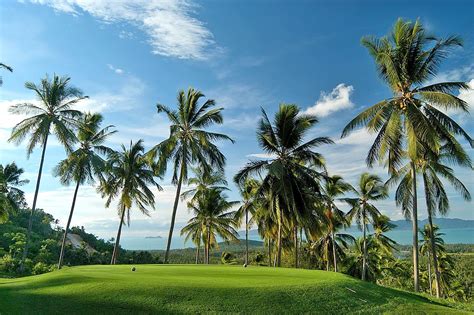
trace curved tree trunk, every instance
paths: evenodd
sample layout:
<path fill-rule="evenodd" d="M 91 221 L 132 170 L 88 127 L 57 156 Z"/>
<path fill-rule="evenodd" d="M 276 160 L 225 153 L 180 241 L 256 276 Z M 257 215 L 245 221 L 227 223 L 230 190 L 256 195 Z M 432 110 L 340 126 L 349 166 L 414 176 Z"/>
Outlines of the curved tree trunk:
<path fill-rule="evenodd" d="M 248 241 L 248 211 L 246 208 L 245 213 L 245 219 L 246 233 L 245 238 L 246 236 L 246 247 L 245 260 L 245 264 L 248 265 L 249 261 Z"/>
<path fill-rule="evenodd" d="M 363 227 L 363 256 L 362 271 L 362 275 L 361 279 L 365 281 L 366 279 L 367 258 L 367 247 L 366 234 L 365 209 L 363 209 L 363 223 L 362 221 Z"/>
<path fill-rule="evenodd" d="M 78 191 L 80 184 L 80 182 L 78 181 L 74 192 L 73 199 L 67 223 L 64 234 L 61 247 L 59 260 L 58 265 L 58 269 L 61 269 L 63 263 L 65 248 L 68 232 L 72 218 L 75 206 Z"/>
<path fill-rule="evenodd" d="M 440 275 L 437 256 L 436 248 L 433 231 L 433 224 L 432 220 L 431 211 L 428 211 L 428 217 L 430 228 L 430 238 L 431 250 L 433 258 L 433 267 L 435 272 L 435 276 L 436 298 L 440 298 L 441 294 L 440 281 Z M 430 285 L 431 287 L 431 282 Z"/>
<path fill-rule="evenodd" d="M 411 165 L 412 182 L 413 198 L 412 221 L 413 253 L 413 261 L 414 283 L 414 291 L 417 292 L 419 291 L 419 264 L 418 241 L 418 233 L 417 210 L 417 194 L 416 171 L 416 167 L 414 162 L 412 160 Z"/>
<path fill-rule="evenodd" d="M 125 212 L 125 207 L 123 207 L 120 222 L 119 227 L 116 238 L 113 252 L 111 262 L 112 265 L 116 264 L 116 261 L 119 254 L 119 246 L 121 234 Z"/>
<path fill-rule="evenodd" d="M 20 272 L 23 272 L 24 268 L 24 262 L 27 257 L 29 248 L 33 220 L 33 216 L 36 209 L 36 205 L 38 196 L 42 173 L 44 162 L 45 152 L 46 150 L 49 133 L 48 133 L 45 138 L 43 145 L 43 148 L 40 163 L 37 179 L 34 196 L 33 202 L 30 213 L 27 232 L 25 245 L 20 263 Z"/>
<path fill-rule="evenodd" d="M 179 177 L 178 181 L 176 194 L 173 209 L 170 228 L 169 233 L 165 255 L 164 264 L 168 263 L 169 259 L 169 254 L 171 243 L 174 227 L 177 210 L 178 205 L 179 201 L 182 183 L 184 175 L 184 170 L 183 163 L 181 163 L 180 177 Z"/>

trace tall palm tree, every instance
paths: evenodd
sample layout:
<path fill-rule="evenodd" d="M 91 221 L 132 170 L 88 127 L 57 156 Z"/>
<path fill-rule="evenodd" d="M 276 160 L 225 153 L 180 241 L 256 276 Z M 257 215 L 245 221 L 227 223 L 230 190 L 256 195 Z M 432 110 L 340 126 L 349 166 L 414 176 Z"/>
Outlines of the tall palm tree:
<path fill-rule="evenodd" d="M 329 177 L 325 179 L 325 183 L 322 190 L 322 198 L 317 202 L 322 204 L 324 216 L 324 222 L 331 234 L 333 259 L 334 271 L 337 272 L 336 241 L 336 228 L 344 225 L 345 223 L 344 212 L 337 207 L 336 201 L 340 200 L 339 197 L 350 191 L 354 191 L 354 188 L 349 183 L 345 182 L 341 176 L 334 175 L 336 176 Z"/>
<path fill-rule="evenodd" d="M 282 234 L 284 221 L 299 223 L 311 215 L 314 202 L 314 195 L 320 193 L 320 186 L 318 180 L 324 177 L 322 173 L 314 169 L 312 165 L 322 167 L 324 162 L 321 154 L 313 151 L 314 148 L 322 144 L 330 144 L 334 142 L 326 137 L 317 137 L 305 142 L 303 140 L 310 130 L 319 120 L 314 116 L 300 113 L 298 106 L 291 104 L 281 104 L 272 124 L 263 108 L 262 115 L 257 132 L 257 137 L 261 148 L 269 155 L 268 159 L 249 162 L 246 166 L 235 175 L 234 181 L 242 186 L 246 180 L 254 175 L 265 174 L 259 193 L 271 191 L 274 206 L 269 208 L 276 211 L 274 215 L 278 223 L 278 245 L 277 266 L 281 265 Z"/>
<path fill-rule="evenodd" d="M 0 223 L 3 223 L 7 221 L 9 214 L 9 212 L 14 211 L 27 206 L 25 200 L 24 193 L 19 187 L 23 186 L 30 181 L 26 179 L 21 179 L 21 177 L 24 172 L 24 170 L 16 165 L 15 162 L 13 162 L 4 166 L 0 164 Z"/>
<path fill-rule="evenodd" d="M 393 92 L 393 96 L 370 107 L 354 118 L 343 130 L 342 137 L 347 136 L 351 131 L 360 126 L 366 126 L 369 131 L 378 134 L 368 154 L 367 161 L 368 165 L 372 165 L 378 160 L 382 163 L 387 157 L 388 172 L 395 172 L 406 155 L 411 163 L 411 173 L 416 174 L 416 162 L 420 148 L 424 145 L 435 152 L 439 151 L 440 140 L 445 138 L 454 146 L 460 146 L 453 134 L 463 136 L 473 146 L 473 140 L 459 125 L 439 108 L 461 110 L 468 113 L 468 104 L 453 94 L 459 89 L 468 89 L 466 82 L 447 82 L 423 85 L 435 76 L 441 61 L 447 57 L 450 49 L 462 45 L 461 39 L 455 35 L 442 39 L 427 35 L 419 20 L 414 23 L 398 19 L 389 38 L 363 37 L 362 42 L 374 59 L 380 76 Z M 417 292 L 419 287 L 417 205 L 416 180 L 412 180 L 413 190 L 411 206 L 413 242 L 414 287 Z"/>
<path fill-rule="evenodd" d="M 471 196 L 468 190 L 460 180 L 455 175 L 453 169 L 445 164 L 453 163 L 473 169 L 469 156 L 461 149 L 451 147 L 448 142 L 447 144 L 442 145 L 438 153 L 433 152 L 427 149 L 420 150 L 418 159 L 416 161 L 417 171 L 422 177 L 428 217 L 428 223 L 431 228 L 430 231 L 434 231 L 433 218 L 438 212 L 442 215 L 446 215 L 449 211 L 450 206 L 449 199 L 444 187 L 444 182 L 451 184 L 454 189 L 467 201 L 471 201 Z M 397 204 L 402 205 L 402 209 L 410 209 L 411 195 L 413 195 L 412 182 L 416 180 L 416 174 L 414 178 L 408 163 L 390 178 L 389 183 L 399 182 L 395 195 Z M 440 298 L 441 294 L 440 282 L 441 282 L 439 269 L 438 258 L 436 251 L 435 237 L 431 237 L 431 251 L 433 258 L 433 266 L 435 273 L 436 296 Z"/>
<path fill-rule="evenodd" d="M 356 190 L 357 198 L 346 198 L 345 201 L 351 206 L 351 210 L 347 214 L 349 221 L 355 220 L 358 226 L 363 232 L 363 249 L 362 272 L 361 279 L 366 280 L 367 250 L 367 225 L 370 221 L 374 222 L 381 214 L 377 208 L 371 202 L 384 199 L 388 197 L 388 193 L 386 187 L 381 179 L 375 175 L 367 173 L 363 173 L 360 177 L 358 186 Z"/>
<path fill-rule="evenodd" d="M 13 72 L 13 68 L 5 64 L 1 63 L 0 64 L 0 69 L 5 69 L 9 71 L 9 72 Z M 0 87 L 3 83 L 3 81 L 1 75 L 0 78 Z"/>
<path fill-rule="evenodd" d="M 65 148 L 67 152 L 72 152 L 72 145 L 77 141 L 74 131 L 78 126 L 78 118 L 81 118 L 82 113 L 71 108 L 76 104 L 87 97 L 77 88 L 70 85 L 70 78 L 65 76 L 61 77 L 54 75 L 51 79 L 47 76 L 41 80 L 40 84 L 29 82 L 24 83 L 26 88 L 33 91 L 38 99 L 38 103 L 34 104 L 30 103 L 25 103 L 14 105 L 10 108 L 10 112 L 14 114 L 30 115 L 19 123 L 13 129 L 9 141 L 19 144 L 28 136 L 27 155 L 28 159 L 36 146 L 42 147 L 42 152 L 28 226 L 26 241 L 22 258 L 21 267 L 27 256 L 32 226 L 32 219 L 36 206 L 40 184 L 47 144 L 50 133 L 53 133 L 59 141 Z"/>
<path fill-rule="evenodd" d="M 430 294 L 432 294 L 432 285 L 431 266 L 434 266 L 431 262 L 431 258 L 434 257 L 432 240 L 433 240 L 436 256 L 441 255 L 445 252 L 444 241 L 441 237 L 445 234 L 439 232 L 439 227 L 435 225 L 426 224 L 423 230 L 420 231 L 421 238 L 420 243 L 420 253 L 427 256 L 427 269 L 428 273 L 429 285 Z M 435 267 L 438 273 L 438 278 L 436 279 L 437 287 L 437 295 L 441 294 L 439 286 L 439 268 Z"/>
<path fill-rule="evenodd" d="M 249 220 L 249 213 L 253 216 L 258 206 L 258 201 L 259 203 L 257 192 L 259 188 L 260 184 L 257 180 L 249 178 L 244 183 L 243 187 L 239 187 L 240 193 L 242 197 L 242 204 L 239 208 L 236 213 L 236 219 L 240 222 L 242 218 L 245 218 L 245 242 L 246 247 L 245 254 L 245 265 L 248 265 L 249 261 L 248 242 L 248 235 L 250 223 Z"/>
<path fill-rule="evenodd" d="M 128 149 L 122 144 L 121 151 L 112 153 L 108 155 L 108 160 L 104 179 L 102 180 L 98 190 L 106 200 L 106 207 L 109 207 L 112 201 L 117 198 L 118 202 L 117 208 L 120 220 L 111 261 L 111 264 L 115 264 L 119 253 L 119 247 L 122 228 L 126 216 L 127 225 L 130 225 L 130 211 L 133 205 L 144 214 L 149 215 L 148 206 L 154 209 L 155 201 L 154 194 L 148 186 L 155 186 L 158 191 L 162 189 L 159 184 L 155 181 L 155 173 L 150 164 L 144 152 L 143 140 L 140 140 L 135 143 L 131 142 Z"/>
<path fill-rule="evenodd" d="M 188 202 L 188 208 L 194 212 L 194 216 L 189 220 L 187 225 L 182 229 L 181 233 L 188 235 L 196 235 L 202 232 L 205 248 L 205 263 L 210 264 L 210 250 L 213 245 L 217 244 L 216 237 L 218 235 L 226 241 L 233 240 L 237 240 L 238 234 L 234 227 L 236 226 L 235 213 L 231 209 L 238 205 L 239 201 L 228 201 L 227 196 L 218 189 L 209 189 L 199 196 L 195 203 Z"/>
<path fill-rule="evenodd" d="M 76 183 L 70 211 L 62 242 L 58 265 L 58 269 L 62 268 L 64 253 L 68 232 L 72 218 L 76 202 L 79 186 L 86 182 L 93 184 L 96 178 L 101 178 L 104 171 L 106 162 L 100 155 L 112 154 L 113 150 L 103 144 L 108 137 L 116 132 L 111 124 L 101 129 L 100 126 L 103 120 L 103 115 L 87 113 L 80 120 L 80 124 L 77 137 L 79 141 L 80 145 L 76 150 L 69 154 L 69 156 L 58 164 L 54 170 L 54 174 L 60 177 L 61 184 L 68 185 L 72 182 Z"/>
<path fill-rule="evenodd" d="M 165 173 L 168 161 L 172 160 L 173 166 L 173 177 L 172 181 L 177 187 L 173 209 L 170 228 L 165 256 L 165 263 L 168 263 L 169 253 L 174 228 L 175 220 L 182 184 L 186 182 L 188 177 L 188 168 L 192 165 L 197 165 L 209 173 L 210 169 L 222 171 L 224 167 L 226 159 L 214 142 L 218 140 L 228 140 L 234 142 L 231 138 L 223 134 L 208 131 L 205 129 L 214 124 L 223 124 L 222 112 L 223 108 L 214 108 L 215 104 L 214 100 L 207 100 L 201 105 L 197 104 L 204 95 L 199 91 L 191 88 L 186 92 L 182 90 L 178 92 L 177 103 L 177 110 L 173 110 L 161 104 L 156 105 L 158 113 L 165 113 L 170 121 L 170 136 L 152 149 L 150 152 L 150 159 L 158 158 L 157 167 L 159 173 Z"/>

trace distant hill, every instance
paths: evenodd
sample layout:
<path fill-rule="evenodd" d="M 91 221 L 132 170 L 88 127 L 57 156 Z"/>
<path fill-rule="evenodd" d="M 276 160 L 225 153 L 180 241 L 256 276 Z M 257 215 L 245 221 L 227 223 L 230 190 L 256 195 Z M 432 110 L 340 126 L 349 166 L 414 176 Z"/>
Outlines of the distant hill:
<path fill-rule="evenodd" d="M 474 228 L 474 220 L 466 220 L 455 218 L 434 218 L 433 223 L 437 225 L 442 229 L 455 229 Z M 411 230 L 411 221 L 403 220 L 397 220 L 391 222 L 396 225 L 397 225 L 396 229 L 401 230 Z M 419 219 L 418 224 L 421 227 L 428 223 L 428 219 L 420 220 Z"/>

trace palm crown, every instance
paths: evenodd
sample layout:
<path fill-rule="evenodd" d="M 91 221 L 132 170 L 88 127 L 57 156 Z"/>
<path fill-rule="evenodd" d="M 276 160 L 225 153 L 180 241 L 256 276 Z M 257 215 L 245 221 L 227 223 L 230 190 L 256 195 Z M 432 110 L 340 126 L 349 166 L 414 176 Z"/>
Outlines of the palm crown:
<path fill-rule="evenodd" d="M 56 136 L 60 143 L 63 144 L 67 151 L 72 151 L 72 146 L 76 141 L 76 137 L 74 131 L 78 126 L 78 119 L 82 114 L 80 111 L 72 109 L 73 105 L 86 98 L 79 89 L 69 85 L 70 77 L 60 77 L 55 74 L 51 80 L 48 76 L 41 80 L 40 84 L 29 82 L 25 83 L 25 87 L 35 92 L 39 102 L 36 104 L 26 103 L 14 105 L 10 109 L 10 113 L 31 115 L 19 123 L 13 128 L 11 136 L 9 140 L 18 143 L 22 142 L 30 134 L 27 148 L 28 157 L 37 145 L 43 146 L 51 130 Z"/>

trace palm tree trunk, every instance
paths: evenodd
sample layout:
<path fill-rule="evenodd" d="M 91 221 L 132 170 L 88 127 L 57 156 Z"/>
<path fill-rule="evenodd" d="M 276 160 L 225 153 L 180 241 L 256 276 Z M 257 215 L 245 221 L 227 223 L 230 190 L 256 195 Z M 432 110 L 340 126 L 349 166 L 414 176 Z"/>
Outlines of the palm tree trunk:
<path fill-rule="evenodd" d="M 363 223 L 362 221 L 363 227 L 363 256 L 362 271 L 362 275 L 361 279 L 364 281 L 366 280 L 366 276 L 367 260 L 367 249 L 366 230 L 365 213 L 365 209 L 363 209 Z"/>
<path fill-rule="evenodd" d="M 177 210 L 178 205 L 179 201 L 181 188 L 184 175 L 184 169 L 183 165 L 184 159 L 183 157 L 183 161 L 181 164 L 180 176 L 178 180 L 177 189 L 174 203 L 169 234 L 167 244 L 167 250 L 166 248 L 164 263 L 168 263 L 169 258 L 169 254 L 171 243 L 173 232 Z"/>
<path fill-rule="evenodd" d="M 19 269 L 22 273 L 24 269 L 24 262 L 27 257 L 29 247 L 32 228 L 33 219 L 34 211 L 36 210 L 36 206 L 39 190 L 41 179 L 44 162 L 45 152 L 46 150 L 49 133 L 48 133 L 45 138 L 43 145 L 43 148 L 40 163 L 37 179 L 32 207 L 30 213 L 28 224 L 28 228 L 26 238 L 26 240 Z"/>
<path fill-rule="evenodd" d="M 78 190 L 80 185 L 80 181 L 78 181 L 74 192 L 73 199 L 70 212 L 65 230 L 62 242 L 59 260 L 58 265 L 58 269 L 62 269 L 61 268 L 63 264 L 64 254 L 67 237 L 68 232 L 72 218 L 75 206 Z"/>
<path fill-rule="evenodd" d="M 430 254 L 428 251 L 427 264 L 428 275 L 429 281 L 429 285 L 430 295 L 433 295 L 432 290 L 432 281 L 430 261 Z"/>
<path fill-rule="evenodd" d="M 431 211 L 428 211 L 428 217 L 430 228 L 430 235 L 431 251 L 433 255 L 433 266 L 435 273 L 435 277 L 436 283 L 435 281 L 436 291 L 436 298 L 440 298 L 441 294 L 440 281 L 440 274 L 438 265 L 438 261 L 437 257 L 436 248 L 433 230 L 433 225 Z"/>
<path fill-rule="evenodd" d="M 281 266 L 282 247 L 282 212 L 280 207 L 280 211 L 278 221 L 278 245 L 276 261 L 276 266 L 279 267 Z"/>
<path fill-rule="evenodd" d="M 294 227 L 294 237 L 295 257 L 295 268 L 298 268 L 298 228 L 296 224 Z"/>
<path fill-rule="evenodd" d="M 416 167 L 414 162 L 412 160 L 411 165 L 413 198 L 412 220 L 413 246 L 413 261 L 414 283 L 414 291 L 417 292 L 419 291 L 419 265 L 418 242 L 418 233 L 417 210 L 417 194 L 416 171 Z"/>
<path fill-rule="evenodd" d="M 196 262 L 194 263 L 198 264 L 199 262 L 200 246 L 200 240 L 201 242 L 200 238 L 198 241 L 196 253 Z"/>
<path fill-rule="evenodd" d="M 270 267 L 272 265 L 271 252 L 272 251 L 271 244 L 271 240 L 269 237 L 268 242 L 268 266 Z"/>
<path fill-rule="evenodd" d="M 209 264 L 210 264 L 210 242 L 211 238 L 210 227 L 208 227 L 207 232 L 207 248 L 208 246 L 207 252 L 207 256 L 206 263 Z"/>
<path fill-rule="evenodd" d="M 337 256 L 335 242 L 335 235 L 334 231 L 331 232 L 332 236 L 332 248 L 333 256 L 334 272 L 337 272 Z"/>
<path fill-rule="evenodd" d="M 248 265 L 249 261 L 248 240 L 248 209 L 246 209 L 245 212 L 245 217 L 246 235 L 246 246 L 245 261 L 245 265 Z"/>
<path fill-rule="evenodd" d="M 116 264 L 117 256 L 118 258 L 119 246 L 121 234 L 125 212 L 125 207 L 123 207 L 118 231 L 117 233 L 117 237 L 116 238 L 113 252 L 111 262 L 112 265 Z"/>

